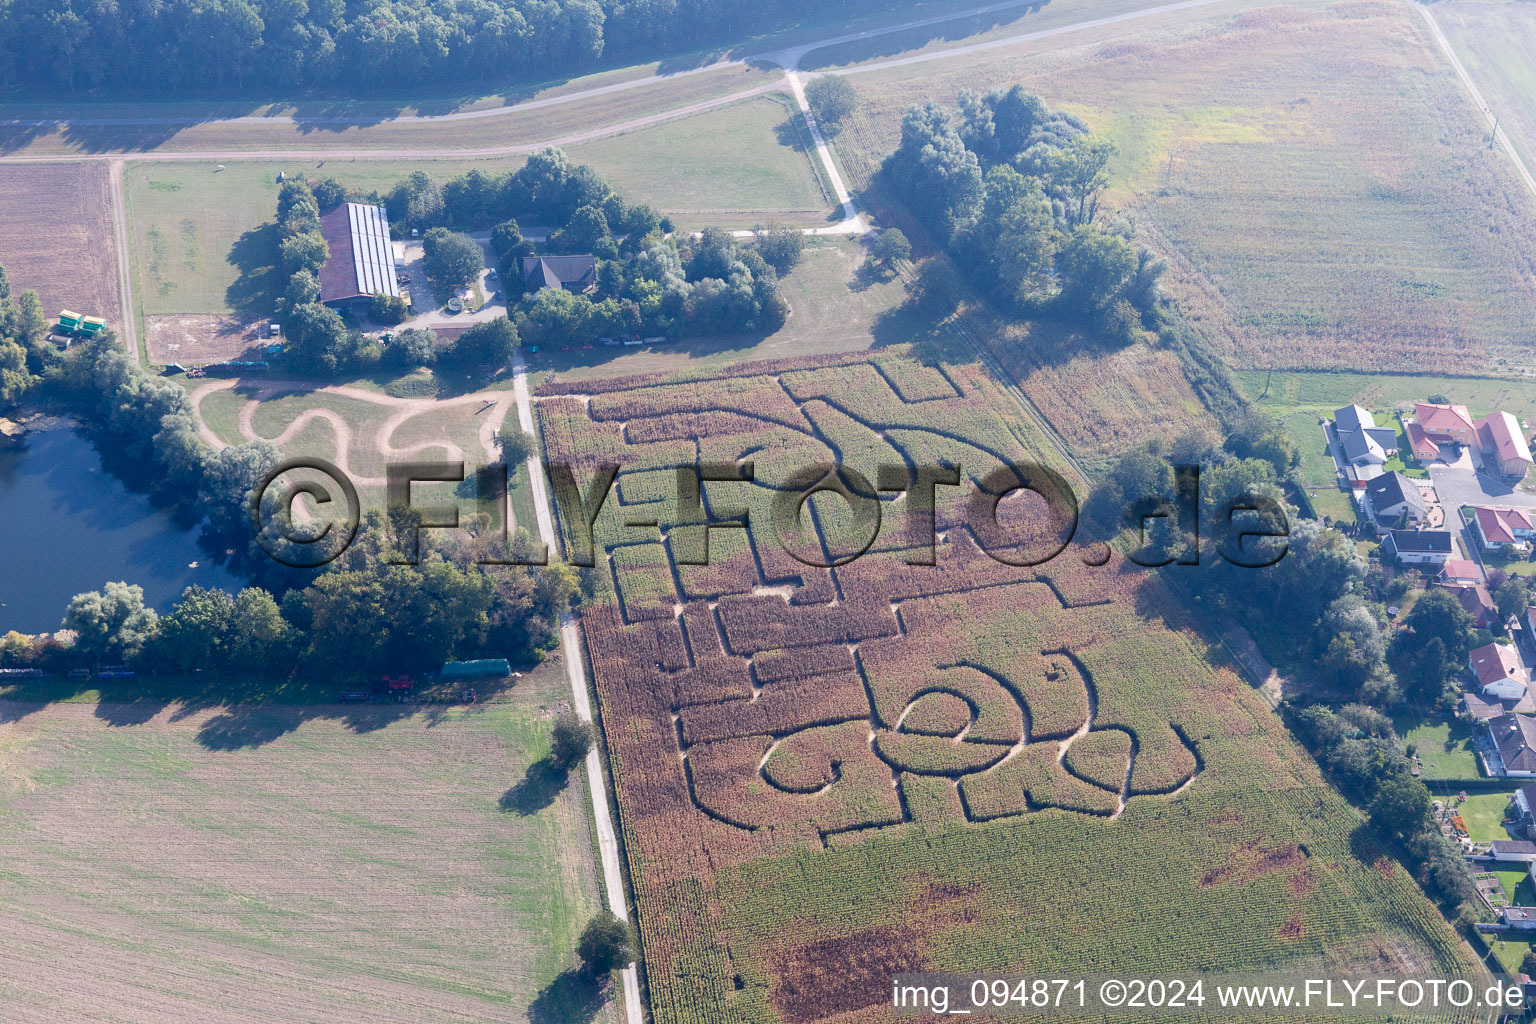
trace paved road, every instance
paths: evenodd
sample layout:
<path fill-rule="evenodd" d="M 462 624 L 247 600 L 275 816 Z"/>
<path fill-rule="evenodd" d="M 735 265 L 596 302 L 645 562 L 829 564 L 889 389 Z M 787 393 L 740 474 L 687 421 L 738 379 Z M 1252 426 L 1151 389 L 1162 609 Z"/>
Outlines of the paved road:
<path fill-rule="evenodd" d="M 1430 6 L 1421 3 L 1416 5 L 1429 26 L 1431 33 L 1468 91 L 1493 132 L 1494 137 L 1506 152 L 1529 191 L 1536 196 L 1536 180 L 1507 135 L 1499 125 L 1497 117 L 1486 102 L 1471 76 L 1455 52 L 1449 40 L 1436 20 Z"/>
<path fill-rule="evenodd" d="M 1429 470 L 1430 478 L 1434 482 L 1437 494 L 1448 513 L 1465 505 L 1488 505 L 1527 508 L 1536 508 L 1536 495 L 1514 490 L 1495 478 L 1476 472 L 1470 468 L 1433 466 Z"/>
<path fill-rule="evenodd" d="M 587 756 L 586 768 L 597 835 L 605 892 L 609 909 L 621 920 L 630 920 L 624 888 L 615 829 L 598 749 L 594 747 Z M 576 620 L 567 612 L 561 619 L 561 645 L 572 693 L 573 710 L 582 720 L 590 722 L 593 718 L 581 653 L 582 646 Z M 558 542 L 542 467 L 536 455 L 530 457 L 525 468 L 529 477 L 539 536 L 549 548 L 551 558 L 558 552 Z M 514 361 L 514 390 L 520 427 L 531 436 L 536 436 L 525 364 L 519 354 Z M 644 1024 L 636 965 L 631 965 L 622 971 L 626 1024 Z"/>

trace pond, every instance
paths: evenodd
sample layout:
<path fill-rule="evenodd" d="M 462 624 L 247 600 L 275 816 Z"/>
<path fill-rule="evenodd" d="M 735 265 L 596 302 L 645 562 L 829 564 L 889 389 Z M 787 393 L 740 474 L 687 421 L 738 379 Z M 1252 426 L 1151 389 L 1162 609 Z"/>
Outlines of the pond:
<path fill-rule="evenodd" d="M 55 428 L 28 433 L 18 445 L 0 445 L 0 634 L 12 629 L 30 633 L 56 630 L 69 600 L 77 593 L 98 589 L 108 581 L 125 581 L 143 587 L 146 603 L 163 611 L 192 583 L 235 591 L 241 581 L 213 564 L 198 543 L 197 531 L 184 529 L 166 512 L 155 507 L 146 496 L 132 491 L 103 467 L 101 456 L 88 440 L 69 428 Z"/>

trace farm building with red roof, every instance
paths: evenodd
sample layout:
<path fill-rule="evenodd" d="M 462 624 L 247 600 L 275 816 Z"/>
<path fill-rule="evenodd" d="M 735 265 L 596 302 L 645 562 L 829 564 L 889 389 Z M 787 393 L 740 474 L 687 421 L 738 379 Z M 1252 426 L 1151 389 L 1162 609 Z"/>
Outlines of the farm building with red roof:
<path fill-rule="evenodd" d="M 1498 473 L 1507 477 L 1523 477 L 1533 464 L 1531 453 L 1519 424 L 1513 415 L 1498 410 L 1478 421 L 1477 430 L 1485 467 L 1496 468 Z"/>
<path fill-rule="evenodd" d="M 322 303 L 338 310 L 364 314 L 376 293 L 398 298 L 402 296 L 395 276 L 394 261 L 387 216 L 382 206 L 355 203 L 343 203 L 321 217 L 321 229 L 329 249 L 329 256 L 319 275 Z"/>

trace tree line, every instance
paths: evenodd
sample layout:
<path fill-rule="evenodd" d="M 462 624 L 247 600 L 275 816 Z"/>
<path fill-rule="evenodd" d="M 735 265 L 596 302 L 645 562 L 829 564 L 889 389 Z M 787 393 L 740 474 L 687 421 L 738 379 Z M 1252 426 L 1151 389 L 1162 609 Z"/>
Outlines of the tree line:
<path fill-rule="evenodd" d="M 941 245 L 975 287 L 1005 309 L 1023 315 L 1056 317 L 1094 328 L 1113 341 L 1129 342 L 1161 326 L 1158 283 L 1165 265 L 1134 241 L 1134 224 L 1120 217 L 1105 224 L 1100 217 L 1100 203 L 1113 146 L 1092 136 L 1084 122 L 1067 112 L 1050 110 L 1042 100 L 1016 85 L 981 93 L 966 89 L 958 94 L 958 113 L 931 102 L 909 108 L 903 118 L 900 147 L 886 159 L 881 176 Z"/>
<path fill-rule="evenodd" d="M 153 4 L 105 4 L 74 0 L 12 0 L 0 6 L 0 86 L 37 92 L 202 96 L 302 89 L 329 93 L 386 92 L 424 84 L 484 88 L 641 59 L 800 22 L 826 8 L 815 0 L 428 0 L 166 0 Z M 852 0 L 847 9 L 876 10 L 898 6 L 890 0 Z"/>
<path fill-rule="evenodd" d="M 482 566 L 481 559 L 508 554 L 493 530 L 475 528 L 438 534 L 431 551 L 416 564 L 406 563 L 421 516 L 410 509 L 368 512 L 355 544 L 306 585 L 285 590 L 250 586 L 235 594 L 189 586 L 164 616 L 145 606 L 141 587 L 118 581 L 72 598 L 60 626 L 76 635 L 72 644 L 9 633 L 0 644 L 0 665 L 58 670 L 111 663 L 173 675 L 205 670 L 249 675 L 284 674 L 295 669 L 342 678 L 362 678 L 390 671 L 423 671 L 453 659 L 483 656 L 529 659 L 556 641 L 556 618 L 579 592 L 579 577 L 568 564 Z"/>

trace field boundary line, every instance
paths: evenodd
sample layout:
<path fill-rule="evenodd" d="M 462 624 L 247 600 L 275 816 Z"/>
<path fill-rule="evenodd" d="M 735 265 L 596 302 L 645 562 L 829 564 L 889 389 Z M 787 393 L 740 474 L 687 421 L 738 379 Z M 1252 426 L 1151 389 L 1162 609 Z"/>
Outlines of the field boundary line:
<path fill-rule="evenodd" d="M 109 197 L 113 210 L 113 228 L 120 297 L 121 333 L 123 343 L 137 364 L 144 362 L 138 339 L 129 260 L 130 256 L 124 183 L 124 160 L 120 158 L 109 162 Z"/>
<path fill-rule="evenodd" d="M 596 743 L 588 752 L 585 762 L 606 898 L 610 911 L 622 921 L 630 920 L 618 850 L 618 841 L 599 749 Z M 568 610 L 560 615 L 561 648 L 572 693 L 573 709 L 581 720 L 592 723 L 593 715 L 582 658 L 578 621 Z M 538 530 L 552 557 L 559 547 L 541 462 L 536 452 L 526 462 Z M 520 355 L 513 358 L 514 388 L 519 424 L 524 432 L 537 440 L 525 363 Z M 638 977 L 638 964 L 630 964 L 621 971 L 626 1024 L 643 1024 Z"/>
<path fill-rule="evenodd" d="M 1491 130 L 1493 137 L 1507 154 L 1526 187 L 1532 195 L 1536 197 L 1536 180 L 1499 122 L 1498 118 L 1482 95 L 1471 75 L 1455 52 L 1450 41 L 1426 4 L 1414 2 L 1430 29 L 1432 35 L 1474 101 Z"/>

